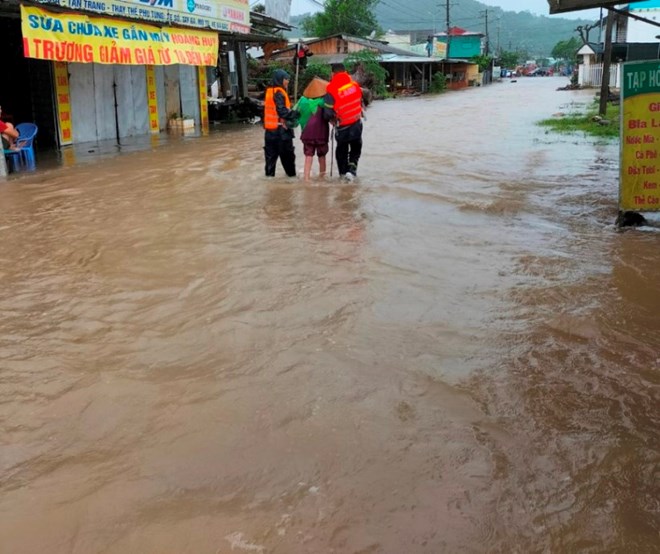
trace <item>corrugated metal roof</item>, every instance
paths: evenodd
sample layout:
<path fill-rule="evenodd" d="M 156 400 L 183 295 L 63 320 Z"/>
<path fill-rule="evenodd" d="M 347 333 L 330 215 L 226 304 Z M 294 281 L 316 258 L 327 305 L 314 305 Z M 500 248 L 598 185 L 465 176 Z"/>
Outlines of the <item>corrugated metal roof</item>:
<path fill-rule="evenodd" d="M 382 63 L 420 63 L 424 64 L 433 63 L 448 63 L 452 64 L 461 63 L 474 63 L 468 60 L 458 59 L 444 60 L 444 59 L 422 56 L 390 54 L 382 54 L 379 56 Z M 331 55 L 314 55 L 313 60 L 319 62 L 323 62 L 328 64 L 339 63 L 343 63 L 350 54 L 333 54 Z"/>
<path fill-rule="evenodd" d="M 630 3 L 629 8 L 632 11 L 649 9 L 660 8 L 660 0 L 646 0 L 646 1 Z"/>
<path fill-rule="evenodd" d="M 444 61 L 444 60 L 438 58 L 428 57 L 424 56 L 424 57 L 412 55 L 384 54 L 380 56 L 380 61 L 387 63 L 440 63 Z"/>
<path fill-rule="evenodd" d="M 575 11 L 592 8 L 604 7 L 612 7 L 615 5 L 625 3 L 618 0 L 547 0 L 550 14 L 555 14 L 565 12 Z"/>
<path fill-rule="evenodd" d="M 339 38 L 376 50 L 381 53 L 397 54 L 404 56 L 410 56 L 418 58 L 425 58 L 426 56 L 404 49 L 391 46 L 386 42 L 373 39 L 369 39 L 342 34 L 342 33 L 320 38 L 316 38 L 311 40 L 303 40 L 304 43 L 308 45 L 334 38 Z M 284 52 L 293 51 L 295 48 L 295 44 L 277 51 L 275 54 L 280 54 Z M 325 59 L 326 56 L 319 56 L 315 55 L 317 59 Z M 338 60 L 343 61 L 345 56 Z"/>

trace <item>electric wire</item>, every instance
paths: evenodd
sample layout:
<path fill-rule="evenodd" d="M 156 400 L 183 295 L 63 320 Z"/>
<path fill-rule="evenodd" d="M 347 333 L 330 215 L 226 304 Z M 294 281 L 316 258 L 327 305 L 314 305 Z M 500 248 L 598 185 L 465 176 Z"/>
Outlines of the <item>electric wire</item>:
<path fill-rule="evenodd" d="M 488 23 L 494 25 L 501 24 L 504 15 L 509 12 L 498 7 L 486 6 L 485 10 L 479 10 L 473 5 L 466 5 L 454 0 L 444 0 L 449 2 L 455 7 L 460 7 L 461 17 L 450 18 L 450 25 L 464 28 L 469 32 L 485 32 L 482 28 L 485 22 L 485 15 L 486 11 L 498 14 Z M 379 6 L 391 13 L 395 11 L 396 17 L 394 14 L 390 16 L 391 20 L 389 28 L 398 26 L 415 27 L 425 24 L 430 24 L 429 15 L 433 16 L 433 12 L 426 9 L 417 9 L 404 0 L 380 0 Z M 525 24 L 516 24 L 516 34 L 528 32 L 538 32 L 538 25 L 526 22 Z M 438 8 L 437 25 L 432 26 L 439 29 L 446 18 L 439 8 L 447 5 L 443 3 L 431 3 L 431 8 Z M 525 40 L 521 40 L 516 36 L 512 36 L 510 30 L 507 34 L 508 42 L 518 48 L 527 46 Z M 316 7 L 325 8 L 325 4 L 318 0 L 305 0 Z M 356 23 L 360 23 L 359 19 L 349 16 L 348 20 Z M 543 23 L 547 26 L 553 26 L 551 20 Z M 516 17 L 518 12 L 511 12 Z M 540 18 L 545 16 L 536 16 Z M 418 30 L 426 30 L 422 28 Z"/>

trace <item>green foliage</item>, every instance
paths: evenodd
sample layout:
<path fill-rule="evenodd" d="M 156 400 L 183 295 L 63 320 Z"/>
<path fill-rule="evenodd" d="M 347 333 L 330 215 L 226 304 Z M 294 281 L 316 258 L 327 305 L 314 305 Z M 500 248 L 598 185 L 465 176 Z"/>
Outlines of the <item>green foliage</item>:
<path fill-rule="evenodd" d="M 273 72 L 277 69 L 283 69 L 290 74 L 289 93 L 292 98 L 299 98 L 306 87 L 315 76 L 329 81 L 331 77 L 331 66 L 323 62 L 317 62 L 311 57 L 306 68 L 299 72 L 297 94 L 295 87 L 295 66 L 291 61 L 273 60 L 267 62 L 251 61 L 248 66 L 249 73 L 248 77 L 249 83 L 260 90 L 264 90 L 271 84 Z M 344 62 L 349 73 L 356 74 L 356 78 L 362 86 L 368 88 L 373 95 L 380 98 L 387 96 L 385 83 L 388 73 L 379 63 L 379 59 L 377 55 L 369 51 L 354 52 L 347 56 Z"/>
<path fill-rule="evenodd" d="M 431 93 L 441 93 L 446 91 L 447 87 L 447 79 L 446 75 L 441 72 L 436 72 L 433 76 L 429 89 Z"/>
<path fill-rule="evenodd" d="M 318 77 L 328 81 L 331 79 L 331 68 L 329 64 L 321 62 L 314 62 L 310 60 L 305 70 L 299 74 L 298 85 L 298 93 L 295 97 L 299 98 L 306 87 L 313 78 Z"/>
<path fill-rule="evenodd" d="M 492 6 L 495 2 L 471 0 L 449 0 L 451 5 L 451 22 L 471 32 L 484 32 L 484 20 L 476 16 L 488 8 L 488 19 L 497 22 L 498 33 L 491 27 L 490 45 L 495 50 L 528 51 L 531 55 L 520 61 L 549 55 L 556 42 L 561 39 L 568 39 L 574 35 L 576 26 L 594 23 L 593 19 L 570 19 L 558 16 L 547 17 L 534 15 L 524 9 L 525 1 L 518 2 L 520 11 L 506 11 L 498 7 Z M 378 23 L 385 29 L 402 30 L 421 30 L 432 31 L 435 22 L 436 29 L 444 32 L 446 0 L 416 0 L 409 3 L 384 1 L 377 4 L 374 9 Z M 392 9 L 393 4 L 401 5 L 401 9 Z"/>
<path fill-rule="evenodd" d="M 573 37 L 571 39 L 557 42 L 551 53 L 553 57 L 571 62 L 576 63 L 577 59 L 577 52 L 582 45 L 580 39 Z"/>
<path fill-rule="evenodd" d="M 373 10 L 380 0 L 327 0 L 323 11 L 310 16 L 304 19 L 301 25 L 305 36 L 312 37 L 323 37 L 341 33 L 359 37 L 369 36 L 374 30 L 378 34 L 382 34 L 382 30 L 377 21 Z"/>
<path fill-rule="evenodd" d="M 362 85 L 368 88 L 377 97 L 382 97 L 387 93 L 386 80 L 389 74 L 380 64 L 380 60 L 378 55 L 368 50 L 350 53 L 344 61 L 348 72 L 353 74 L 363 72 L 362 78 L 358 79 Z"/>
<path fill-rule="evenodd" d="M 493 59 L 490 55 L 480 55 L 478 56 L 473 56 L 470 60 L 479 65 L 479 71 L 482 72 L 486 70 L 491 68 Z"/>
<path fill-rule="evenodd" d="M 501 67 L 513 69 L 513 68 L 517 67 L 520 61 L 520 56 L 519 52 L 511 51 L 502 51 L 499 56 L 499 63 Z"/>
<path fill-rule="evenodd" d="M 295 68 L 291 62 L 280 60 L 273 60 L 266 62 L 259 60 L 253 60 L 248 63 L 248 82 L 253 85 L 259 90 L 263 91 L 271 84 L 273 74 L 276 69 L 284 69 L 291 77 L 291 83 L 293 83 L 293 78 L 295 74 Z"/>
<path fill-rule="evenodd" d="M 547 128 L 558 133 L 567 134 L 581 134 L 601 138 L 614 139 L 619 138 L 620 130 L 620 109 L 618 105 L 608 105 L 606 117 L 610 124 L 604 125 L 594 120 L 594 117 L 597 113 L 597 108 L 592 108 L 587 113 L 577 112 L 541 121 L 539 125 Z"/>

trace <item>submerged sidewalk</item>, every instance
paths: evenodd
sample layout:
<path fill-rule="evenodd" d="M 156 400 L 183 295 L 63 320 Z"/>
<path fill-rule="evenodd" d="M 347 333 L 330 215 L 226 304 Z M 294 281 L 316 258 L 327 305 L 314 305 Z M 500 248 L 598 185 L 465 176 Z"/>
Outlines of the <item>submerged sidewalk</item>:
<path fill-rule="evenodd" d="M 0 182 L 17 179 L 62 167 L 70 167 L 81 164 L 93 163 L 99 160 L 124 154 L 148 150 L 156 150 L 163 146 L 179 142 L 186 142 L 219 132 L 226 129 L 247 126 L 243 124 L 226 124 L 212 123 L 208 131 L 197 128 L 188 132 L 162 132 L 158 134 L 128 137 L 122 138 L 120 144 L 115 140 L 110 140 L 80 143 L 60 148 L 52 148 L 36 149 L 36 169 L 8 172 L 4 176 L 0 163 Z"/>

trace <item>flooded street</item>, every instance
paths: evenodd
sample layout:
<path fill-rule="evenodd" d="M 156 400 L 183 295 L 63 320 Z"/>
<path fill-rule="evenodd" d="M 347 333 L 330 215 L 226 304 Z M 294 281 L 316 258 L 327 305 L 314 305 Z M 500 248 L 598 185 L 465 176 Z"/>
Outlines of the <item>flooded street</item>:
<path fill-rule="evenodd" d="M 347 185 L 336 178 L 310 185 L 286 178 L 280 165 L 275 180 L 263 178 L 263 130 L 258 126 L 224 127 L 206 137 L 20 177 L 0 185 L 0 554 L 121 553 L 269 554 L 658 552 L 660 537 L 660 234 L 652 231 L 617 232 L 618 145 L 547 133 L 534 122 L 593 99 L 593 92 L 556 92 L 564 78 L 522 78 L 518 82 L 427 97 L 375 102 L 368 110 L 359 180 Z M 302 175 L 302 145 L 296 140 L 297 165 Z"/>

